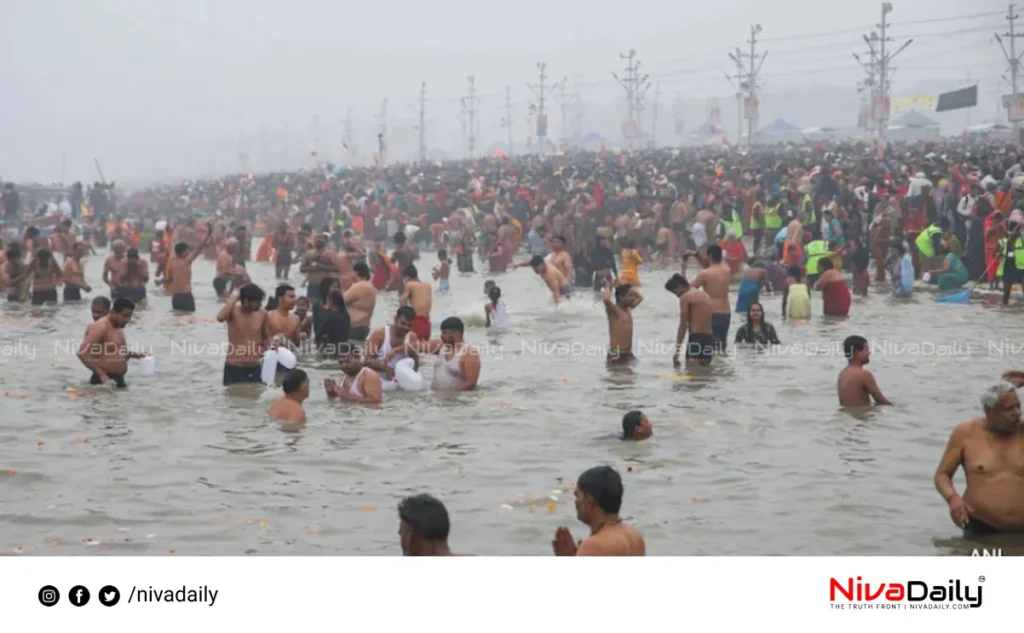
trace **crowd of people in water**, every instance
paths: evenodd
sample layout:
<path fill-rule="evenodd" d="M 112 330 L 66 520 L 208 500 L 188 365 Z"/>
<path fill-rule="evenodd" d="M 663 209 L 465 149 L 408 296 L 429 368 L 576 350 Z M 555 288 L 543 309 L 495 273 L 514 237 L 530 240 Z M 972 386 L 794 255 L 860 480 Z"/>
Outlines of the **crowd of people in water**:
<path fill-rule="evenodd" d="M 779 299 L 781 318 L 797 322 L 812 318 L 814 295 L 820 295 L 823 316 L 842 318 L 873 285 L 903 300 L 932 285 L 939 296 L 983 285 L 1009 303 L 1014 285 L 1024 283 L 1024 160 L 1011 148 L 975 141 L 956 140 L 879 148 L 854 142 L 755 148 L 744 152 L 718 147 L 485 158 L 469 161 L 362 168 L 325 165 L 289 173 L 234 175 L 215 180 L 181 182 L 122 194 L 99 182 L 100 198 L 73 192 L 37 210 L 23 207 L 17 186 L 4 185 L 0 286 L 10 306 L 72 304 L 93 293 L 92 318 L 77 354 L 93 385 L 127 386 L 129 361 L 142 356 L 128 346 L 124 330 L 152 292 L 168 296 L 176 316 L 196 313 L 195 292 L 210 293 L 222 302 L 215 319 L 226 325 L 228 344 L 222 384 L 266 383 L 268 361 L 284 394 L 269 406 L 269 417 L 292 429 L 303 426 L 311 381 L 288 351 L 336 360 L 342 375 L 323 383 L 326 398 L 374 407 L 419 374 L 424 358 L 436 356 L 430 388 L 439 391 L 475 391 L 483 372 L 481 352 L 467 340 L 463 319 L 450 315 L 433 328 L 433 294 L 450 292 L 452 275 L 472 273 L 481 262 L 491 274 L 531 268 L 555 306 L 589 292 L 604 305 L 609 327 L 608 363 L 634 362 L 633 311 L 644 301 L 639 288 L 660 272 L 680 305 L 672 363 L 700 371 L 735 344 L 765 347 L 781 344 L 761 297 Z M 934 482 L 967 536 L 1024 530 L 1020 403 L 1014 387 L 1024 385 L 1024 374 L 1010 371 L 982 397 L 984 416 L 960 425 L 954 431 Z M 591 528 L 591 537 L 578 545 L 566 528 L 559 528 L 552 545 L 558 555 L 644 555 L 643 537 L 618 519 L 623 484 L 614 469 L 599 466 L 581 475 L 575 489 L 578 517 Z M 426 494 L 408 498 L 399 507 L 403 551 L 409 554 L 447 555 L 448 515 L 442 503 Z M 848 364 L 838 375 L 836 395 L 844 408 L 890 404 L 869 369 L 869 340 L 853 335 L 842 343 Z M 500 287 L 493 279 L 484 286 L 486 327 L 511 327 Z M 622 440 L 641 441 L 653 436 L 652 424 L 641 411 L 632 411 L 622 419 Z M 379 293 L 396 292 L 400 306 L 387 326 L 371 326 Z M 193 289 L 192 267 L 199 256 L 216 262 L 209 290 Z M 248 275 L 259 262 L 273 268 L 278 284 L 268 296 Z M 86 279 L 84 259 L 103 254 L 102 294 Z M 951 476 L 963 466 L 968 488 L 960 497 Z"/>

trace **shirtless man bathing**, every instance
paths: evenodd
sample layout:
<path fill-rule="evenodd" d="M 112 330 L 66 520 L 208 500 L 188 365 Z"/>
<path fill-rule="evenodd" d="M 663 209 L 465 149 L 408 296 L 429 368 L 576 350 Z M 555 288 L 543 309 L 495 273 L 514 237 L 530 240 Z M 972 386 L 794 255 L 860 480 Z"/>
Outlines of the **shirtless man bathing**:
<path fill-rule="evenodd" d="M 377 290 L 371 281 L 371 275 L 367 262 L 361 261 L 353 265 L 355 280 L 348 289 L 344 291 L 344 301 L 350 316 L 350 324 L 349 341 L 356 343 L 365 342 L 370 334 L 370 327 L 377 297 Z"/>
<path fill-rule="evenodd" d="M 235 291 L 217 314 L 217 321 L 227 324 L 229 349 L 225 361 L 223 376 L 223 386 L 240 383 L 262 383 L 261 371 L 263 356 L 269 342 L 269 317 L 261 305 L 264 298 L 264 292 L 257 285 L 249 284 Z"/>
<path fill-rule="evenodd" d="M 568 282 L 562 273 L 557 267 L 546 262 L 544 258 L 538 255 L 533 257 L 529 263 L 535 272 L 544 282 L 551 292 L 555 305 L 558 305 L 561 298 L 567 298 L 571 296 L 572 292 L 572 287 Z"/>
<path fill-rule="evenodd" d="M 136 306 L 131 300 L 122 297 L 115 300 L 110 313 L 97 319 L 87 329 L 76 356 L 91 373 L 90 385 L 105 385 L 112 382 L 119 388 L 126 388 L 125 377 L 128 367 L 128 358 L 142 358 L 145 354 L 128 352 L 124 329 L 131 320 Z"/>
<path fill-rule="evenodd" d="M 711 299 L 712 310 L 711 325 L 711 331 L 716 351 L 723 354 L 726 350 L 732 313 L 729 297 L 729 292 L 732 273 L 728 265 L 723 259 L 723 250 L 718 244 L 712 244 L 707 247 L 706 252 L 697 255 L 703 269 L 692 282 L 691 286 L 696 289 L 703 289 Z"/>
<path fill-rule="evenodd" d="M 887 405 L 891 404 L 881 392 L 873 375 L 865 366 L 869 363 L 870 351 L 867 340 L 860 336 L 849 336 L 843 343 L 844 354 L 848 360 L 848 365 L 838 374 L 837 389 L 840 405 L 844 407 L 863 407 L 872 405 L 872 398 L 877 405 Z"/>
<path fill-rule="evenodd" d="M 419 280 L 416 267 L 410 264 L 403 269 L 402 274 L 404 286 L 400 299 L 400 305 L 406 305 L 411 307 L 416 311 L 416 316 L 412 323 L 411 330 L 420 340 L 429 340 L 431 333 L 430 313 L 432 306 L 432 284 Z"/>
<path fill-rule="evenodd" d="M 632 351 L 633 333 L 633 319 L 632 310 L 638 306 L 643 301 L 643 297 L 630 284 L 625 284 L 615 287 L 613 300 L 612 282 L 609 278 L 605 283 L 603 294 L 603 301 L 608 319 L 609 331 L 609 348 L 607 360 L 610 363 L 627 363 L 636 359 Z"/>
<path fill-rule="evenodd" d="M 1005 382 L 989 387 L 982 396 L 983 417 L 975 418 L 958 425 L 952 432 L 934 478 L 935 486 L 948 505 L 951 518 L 967 538 L 1003 533 L 1024 533 L 1024 452 L 1024 430 L 1021 419 L 1021 401 L 1013 385 Z M 963 466 L 966 479 L 966 488 L 961 498 L 953 483 L 953 475 Z"/>
<path fill-rule="evenodd" d="M 175 245 L 174 252 L 167 265 L 167 270 L 164 280 L 165 288 L 172 296 L 172 309 L 179 312 L 194 313 L 196 310 L 194 297 L 192 293 L 192 265 L 201 253 L 213 235 L 213 224 L 208 224 L 206 233 L 202 241 L 197 248 L 191 248 L 187 242 L 181 241 Z"/>
<path fill-rule="evenodd" d="M 250 282 L 249 277 L 245 268 L 237 263 L 239 248 L 240 248 L 238 240 L 234 238 L 227 239 L 225 250 L 217 256 L 215 276 L 212 283 L 216 296 L 220 299 L 226 299 L 234 289 Z"/>
<path fill-rule="evenodd" d="M 590 528 L 590 537 L 577 545 L 568 527 L 559 527 L 556 531 L 552 546 L 556 556 L 645 556 L 645 542 L 641 534 L 633 527 L 622 522 L 619 515 L 623 494 L 623 487 L 620 475 L 609 466 L 599 466 L 589 469 L 580 475 L 575 490 L 575 504 L 578 519 Z"/>
<path fill-rule="evenodd" d="M 701 289 L 693 288 L 683 276 L 677 273 L 672 276 L 664 287 L 679 298 L 680 316 L 674 350 L 673 365 L 678 368 L 681 364 L 679 358 L 681 351 L 685 349 L 686 366 L 705 366 L 711 364 L 714 354 L 714 341 L 711 328 L 713 308 L 712 299 Z M 684 342 L 689 332 L 689 338 L 684 349 Z"/>
<path fill-rule="evenodd" d="M 302 369 L 294 369 L 285 376 L 282 384 L 284 395 L 270 405 L 268 413 L 271 420 L 283 423 L 293 428 L 306 424 L 306 415 L 302 404 L 309 397 L 309 382 L 307 374 Z"/>

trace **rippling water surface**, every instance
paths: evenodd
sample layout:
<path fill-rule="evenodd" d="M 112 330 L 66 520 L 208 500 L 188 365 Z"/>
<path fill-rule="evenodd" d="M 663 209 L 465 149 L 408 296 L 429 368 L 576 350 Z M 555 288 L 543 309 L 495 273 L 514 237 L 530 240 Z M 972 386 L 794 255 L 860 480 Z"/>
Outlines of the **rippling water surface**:
<path fill-rule="evenodd" d="M 483 275 L 452 277 L 452 294 L 435 297 L 433 323 L 454 314 L 468 321 L 467 341 L 486 346 L 480 390 L 465 394 L 397 394 L 380 411 L 327 402 L 320 385 L 334 367 L 309 368 L 313 383 L 306 429 L 289 434 L 267 421 L 259 387 L 229 392 L 221 386 L 225 327 L 213 322 L 218 306 L 210 285 L 213 263 L 199 260 L 195 267 L 197 316 L 172 317 L 169 297 L 156 292 L 127 330 L 129 343 L 152 347 L 158 366 L 154 378 L 128 377 L 131 389 L 117 393 L 88 387 L 88 375 L 72 354 L 90 318 L 87 306 L 51 308 L 4 305 L 0 325 L 0 551 L 36 554 L 399 554 L 395 505 L 402 496 L 427 490 L 443 500 L 452 514 L 452 549 L 477 554 L 548 555 L 555 527 L 565 523 L 581 536 L 569 492 L 549 497 L 596 463 L 617 466 L 625 480 L 624 516 L 644 531 L 650 555 L 740 554 L 879 555 L 936 554 L 957 550 L 954 527 L 931 479 L 952 425 L 979 414 L 978 393 L 1020 358 L 1018 341 L 1001 353 L 999 343 L 1019 332 L 1020 313 L 989 304 L 937 305 L 928 294 L 899 305 L 883 293 L 855 301 L 850 319 L 793 325 L 779 320 L 779 297 L 763 298 L 784 344 L 806 344 L 769 354 L 736 349 L 710 371 L 676 375 L 669 354 L 677 321 L 677 300 L 661 288 L 669 272 L 645 270 L 645 302 L 635 313 L 638 364 L 610 370 L 603 361 L 608 329 L 603 309 L 588 293 L 557 311 L 531 270 L 498 275 L 514 330 L 492 334 L 483 327 Z M 877 343 L 871 367 L 894 406 L 854 416 L 837 408 L 834 378 L 844 364 L 834 345 L 855 332 Z M 655 426 L 655 438 L 640 444 L 614 440 L 624 411 L 643 408 Z M 374 326 L 390 322 L 397 302 L 393 293 L 379 301 Z M 252 263 L 250 272 L 267 291 L 274 287 L 271 266 Z M 88 278 L 99 285 L 102 257 L 94 256 L 87 265 Z M 428 271 L 434 254 L 425 254 L 420 268 Z"/>

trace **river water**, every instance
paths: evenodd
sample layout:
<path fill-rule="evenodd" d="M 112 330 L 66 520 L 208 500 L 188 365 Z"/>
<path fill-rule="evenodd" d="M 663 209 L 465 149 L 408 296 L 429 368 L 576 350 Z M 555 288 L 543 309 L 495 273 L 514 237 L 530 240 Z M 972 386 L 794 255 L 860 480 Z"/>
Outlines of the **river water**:
<path fill-rule="evenodd" d="M 445 502 L 452 516 L 451 545 L 456 552 L 503 555 L 549 555 L 555 527 L 568 524 L 579 539 L 586 529 L 576 521 L 569 484 L 586 468 L 603 463 L 617 467 L 626 483 L 623 516 L 643 530 L 650 555 L 926 555 L 967 552 L 931 480 L 952 425 L 980 414 L 979 393 L 1020 357 L 1021 342 L 1004 342 L 1020 323 L 1020 313 L 990 304 L 940 305 L 925 293 L 899 304 L 881 292 L 855 302 L 849 319 L 792 325 L 779 320 L 780 297 L 762 298 L 785 346 L 769 354 L 736 349 L 709 370 L 673 371 L 670 359 L 678 312 L 676 299 L 662 288 L 669 271 L 643 271 L 645 303 L 635 311 L 637 365 L 609 370 L 603 361 L 608 330 L 603 308 L 587 293 L 558 310 L 529 268 L 497 276 L 514 329 L 501 335 L 483 328 L 484 275 L 453 276 L 451 294 L 434 297 L 433 324 L 455 314 L 467 321 L 466 340 L 485 347 L 479 392 L 459 394 L 391 394 L 379 411 L 327 401 L 320 383 L 338 370 L 305 366 L 313 380 L 306 428 L 292 434 L 267 421 L 261 388 L 245 386 L 229 392 L 221 386 L 225 327 L 213 321 L 218 308 L 211 286 L 212 262 L 195 263 L 196 317 L 172 317 L 169 298 L 155 291 L 126 332 L 130 343 L 152 349 L 158 368 L 153 378 L 128 376 L 129 390 L 117 392 L 87 386 L 88 374 L 72 355 L 90 318 L 87 305 L 40 308 L 6 305 L 0 316 L 0 554 L 398 555 L 396 503 L 405 495 L 428 491 Z M 834 379 L 845 362 L 837 345 L 849 334 L 863 334 L 875 344 L 871 366 L 884 392 L 897 406 L 856 415 L 838 410 Z M 652 441 L 631 444 L 615 439 L 624 413 L 637 407 L 646 412 L 656 428 Z M 374 326 L 390 322 L 397 304 L 393 293 L 379 300 Z M 270 265 L 251 263 L 251 275 L 267 291 L 275 286 Z M 87 277 L 99 286 L 102 256 L 88 260 Z M 433 255 L 425 253 L 420 270 L 429 271 Z"/>

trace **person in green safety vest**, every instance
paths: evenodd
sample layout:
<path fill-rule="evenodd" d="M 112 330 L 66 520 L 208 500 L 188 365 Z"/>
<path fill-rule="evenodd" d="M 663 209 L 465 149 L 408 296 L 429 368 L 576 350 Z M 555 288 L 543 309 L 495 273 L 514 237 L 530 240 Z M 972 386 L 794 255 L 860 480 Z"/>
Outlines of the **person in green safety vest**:
<path fill-rule="evenodd" d="M 814 208 L 814 200 L 812 194 L 808 192 L 802 196 L 800 203 L 801 222 L 806 229 L 811 231 L 813 236 L 818 237 L 820 234 L 820 227 L 817 226 L 817 215 Z"/>
<path fill-rule="evenodd" d="M 948 229 L 949 224 L 947 218 L 943 218 L 937 223 L 933 223 L 918 235 L 913 244 L 919 252 L 921 270 L 929 270 L 935 268 L 939 262 L 935 261 L 941 246 L 944 230 Z"/>
<path fill-rule="evenodd" d="M 765 238 L 768 243 L 774 243 L 777 235 L 783 226 L 783 205 L 777 196 L 773 196 L 764 208 L 764 216 Z"/>
<path fill-rule="evenodd" d="M 741 239 L 743 235 L 743 226 L 742 217 L 739 211 L 731 205 L 726 205 L 721 214 L 718 228 L 719 240 L 724 239 L 728 233 L 734 233 L 737 239 Z"/>
<path fill-rule="evenodd" d="M 830 243 L 822 239 L 816 239 L 808 243 L 804 247 L 806 259 L 807 282 L 809 287 L 813 287 L 819 277 L 818 268 L 818 261 L 824 258 L 830 258 L 833 254 L 830 248 Z"/>
<path fill-rule="evenodd" d="M 1010 293 L 1015 283 L 1024 283 L 1024 240 L 1021 235 L 1021 226 L 1017 223 L 1011 221 L 1008 225 L 1008 237 L 1002 240 L 1006 242 L 1005 251 L 1001 265 L 1003 269 L 1003 292 L 1002 305 L 1008 305 Z"/>

